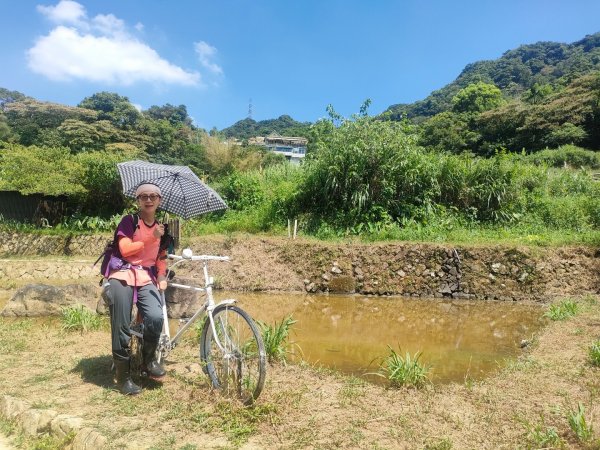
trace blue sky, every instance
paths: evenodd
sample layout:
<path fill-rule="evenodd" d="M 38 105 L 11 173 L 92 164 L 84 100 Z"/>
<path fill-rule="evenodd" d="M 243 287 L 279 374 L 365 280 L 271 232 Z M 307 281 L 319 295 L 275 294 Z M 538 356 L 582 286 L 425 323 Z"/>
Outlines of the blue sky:
<path fill-rule="evenodd" d="M 358 111 L 365 98 L 373 100 L 369 112 L 376 115 L 392 104 L 416 102 L 455 79 L 467 63 L 496 58 L 516 46 L 541 41 L 573 42 L 600 30 L 600 0 L 469 0 L 465 1 L 389 0 L 211 0 L 64 0 L 60 1 L 0 0 L 0 62 L 0 87 L 19 91 L 40 100 L 72 105 L 97 92 L 107 91 L 126 96 L 138 107 L 146 109 L 153 105 L 184 104 L 198 127 L 222 129 L 248 116 L 250 101 L 254 120 L 272 119 L 287 113 L 296 120 L 313 122 L 326 115 L 325 108 L 330 103 L 340 113 L 347 116 Z"/>

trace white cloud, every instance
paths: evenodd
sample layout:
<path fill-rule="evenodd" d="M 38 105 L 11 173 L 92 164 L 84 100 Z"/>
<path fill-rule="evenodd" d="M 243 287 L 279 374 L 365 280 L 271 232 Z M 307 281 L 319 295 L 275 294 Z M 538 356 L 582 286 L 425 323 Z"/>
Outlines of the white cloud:
<path fill-rule="evenodd" d="M 55 6 L 48 6 L 38 5 L 37 10 L 48 18 L 49 20 L 58 24 L 69 24 L 82 25 L 86 17 L 85 8 L 80 4 L 71 0 L 62 0 Z"/>
<path fill-rule="evenodd" d="M 209 44 L 203 41 L 198 42 L 194 43 L 194 47 L 198 55 L 201 64 L 210 71 L 216 74 L 222 74 L 223 72 L 222 68 L 211 60 L 213 59 L 217 52 L 217 49 Z"/>
<path fill-rule="evenodd" d="M 117 35 L 126 34 L 126 30 L 124 22 L 111 14 L 105 15 L 100 14 L 92 19 L 93 26 L 99 33 L 109 35 Z"/>
<path fill-rule="evenodd" d="M 98 37 L 88 34 L 80 34 L 76 29 L 58 26 L 46 36 L 40 38 L 28 52 L 29 66 L 33 71 L 54 80 L 66 81 L 74 79 L 82 79 L 113 84 L 129 85 L 138 81 L 157 82 L 191 85 L 200 84 L 200 74 L 196 72 L 189 72 L 162 59 L 153 49 L 142 43 L 133 39 L 118 39 L 104 36 Z"/>
<path fill-rule="evenodd" d="M 67 81 L 77 79 L 113 84 L 128 85 L 138 82 L 161 83 L 185 85 L 202 85 L 200 73 L 184 69 L 164 59 L 152 48 L 129 33 L 124 21 L 111 14 L 100 14 L 88 20 L 85 8 L 80 4 L 71 0 L 62 0 L 55 6 L 38 6 L 38 10 L 56 25 L 47 35 L 39 37 L 32 48 L 27 51 L 28 65 L 31 70 L 52 80 Z M 141 30 L 144 26 L 138 23 L 135 28 Z"/>

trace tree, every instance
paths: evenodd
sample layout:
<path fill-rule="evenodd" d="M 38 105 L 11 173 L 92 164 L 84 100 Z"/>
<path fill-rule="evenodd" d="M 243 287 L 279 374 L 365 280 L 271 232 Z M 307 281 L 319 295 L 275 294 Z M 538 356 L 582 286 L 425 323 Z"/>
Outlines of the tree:
<path fill-rule="evenodd" d="M 527 102 L 531 104 L 538 104 L 542 102 L 545 98 L 553 92 L 552 87 L 548 84 L 543 84 L 535 83 L 526 93 L 524 97 Z"/>
<path fill-rule="evenodd" d="M 453 111 L 460 113 L 480 113 L 498 107 L 503 103 L 502 92 L 499 88 L 492 84 L 482 82 L 478 82 L 470 85 L 459 91 L 452 99 Z"/>
<path fill-rule="evenodd" d="M 9 144 L 0 149 L 0 190 L 15 190 L 25 194 L 39 193 L 49 195 L 74 195 L 83 194 L 85 190 L 81 183 L 83 172 L 83 167 L 73 159 L 68 148 L 60 147 L 42 147 L 32 146 L 26 147 L 16 144 Z"/>
<path fill-rule="evenodd" d="M 128 98 L 115 93 L 106 92 L 104 91 L 85 98 L 80 102 L 79 107 L 99 111 L 99 119 L 109 120 L 114 125 L 120 128 L 129 128 L 135 126 L 141 115 L 137 110 L 130 102 Z"/>
<path fill-rule="evenodd" d="M 150 118 L 158 120 L 166 120 L 173 126 L 181 125 L 192 126 L 192 120 L 189 116 L 185 105 L 180 105 L 176 107 L 168 103 L 165 105 L 160 107 L 155 105 L 151 106 L 148 110 L 143 111 L 144 115 Z"/>
<path fill-rule="evenodd" d="M 480 137 L 478 132 L 471 130 L 471 125 L 472 119 L 470 114 L 458 114 L 450 111 L 446 111 L 436 115 L 422 124 L 420 132 L 419 144 L 425 147 L 429 147 L 439 151 L 447 151 L 453 153 L 461 153 L 465 151 L 475 151 Z"/>

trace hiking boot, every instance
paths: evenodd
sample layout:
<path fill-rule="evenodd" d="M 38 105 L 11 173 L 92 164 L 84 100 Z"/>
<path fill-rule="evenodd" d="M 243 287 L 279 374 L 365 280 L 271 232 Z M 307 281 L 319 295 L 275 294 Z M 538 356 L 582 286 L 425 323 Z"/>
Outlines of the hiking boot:
<path fill-rule="evenodd" d="M 132 381 L 131 377 L 130 368 L 130 357 L 113 352 L 113 362 L 116 369 L 116 374 L 117 386 L 122 394 L 127 395 L 136 395 L 140 393 L 142 389 Z"/>
<path fill-rule="evenodd" d="M 155 356 L 158 342 L 150 342 L 144 341 L 143 345 L 142 350 L 143 361 L 142 370 L 146 372 L 147 376 L 154 379 L 159 379 L 163 378 L 166 374 L 165 370 L 157 361 Z"/>

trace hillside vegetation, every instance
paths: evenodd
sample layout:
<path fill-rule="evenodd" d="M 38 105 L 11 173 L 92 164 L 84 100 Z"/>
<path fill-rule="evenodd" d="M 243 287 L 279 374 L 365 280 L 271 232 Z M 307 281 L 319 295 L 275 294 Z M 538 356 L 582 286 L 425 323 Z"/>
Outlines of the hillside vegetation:
<path fill-rule="evenodd" d="M 195 233 L 230 232 L 281 232 L 290 220 L 299 219 L 302 231 L 319 237 L 358 235 L 372 239 L 457 239 L 456 230 L 464 236 L 490 232 L 495 236 L 537 236 L 538 243 L 556 236 L 570 242 L 596 242 L 600 220 L 600 197 L 593 173 L 600 165 L 599 155 L 595 151 L 600 145 L 600 74 L 597 70 L 599 33 L 572 45 L 544 43 L 520 47 L 495 62 L 477 63 L 468 67 L 452 86 L 443 89 L 453 94 L 419 121 L 395 120 L 393 113 L 375 117 L 368 116 L 368 100 L 360 107 L 360 113 L 348 118 L 338 115 L 330 104 L 327 108 L 329 117 L 312 124 L 302 124 L 287 116 L 259 123 L 248 118 L 221 132 L 207 132 L 194 126 L 184 105 L 162 105 L 138 112 L 126 97 L 104 91 L 83 99 L 77 107 L 40 102 L 20 93 L 0 88 L 0 189 L 65 196 L 69 199 L 70 215 L 57 227 L 110 229 L 121 213 L 132 205 L 121 196 L 116 162 L 139 158 L 159 163 L 187 165 L 222 194 L 230 210 L 192 221 L 187 229 Z M 243 138 L 273 132 L 308 136 L 309 152 L 302 166 L 291 166 L 263 148 L 228 143 L 223 136 Z M 512 78 L 521 89 L 505 81 L 504 71 L 520 67 L 519 60 L 533 75 Z"/>

